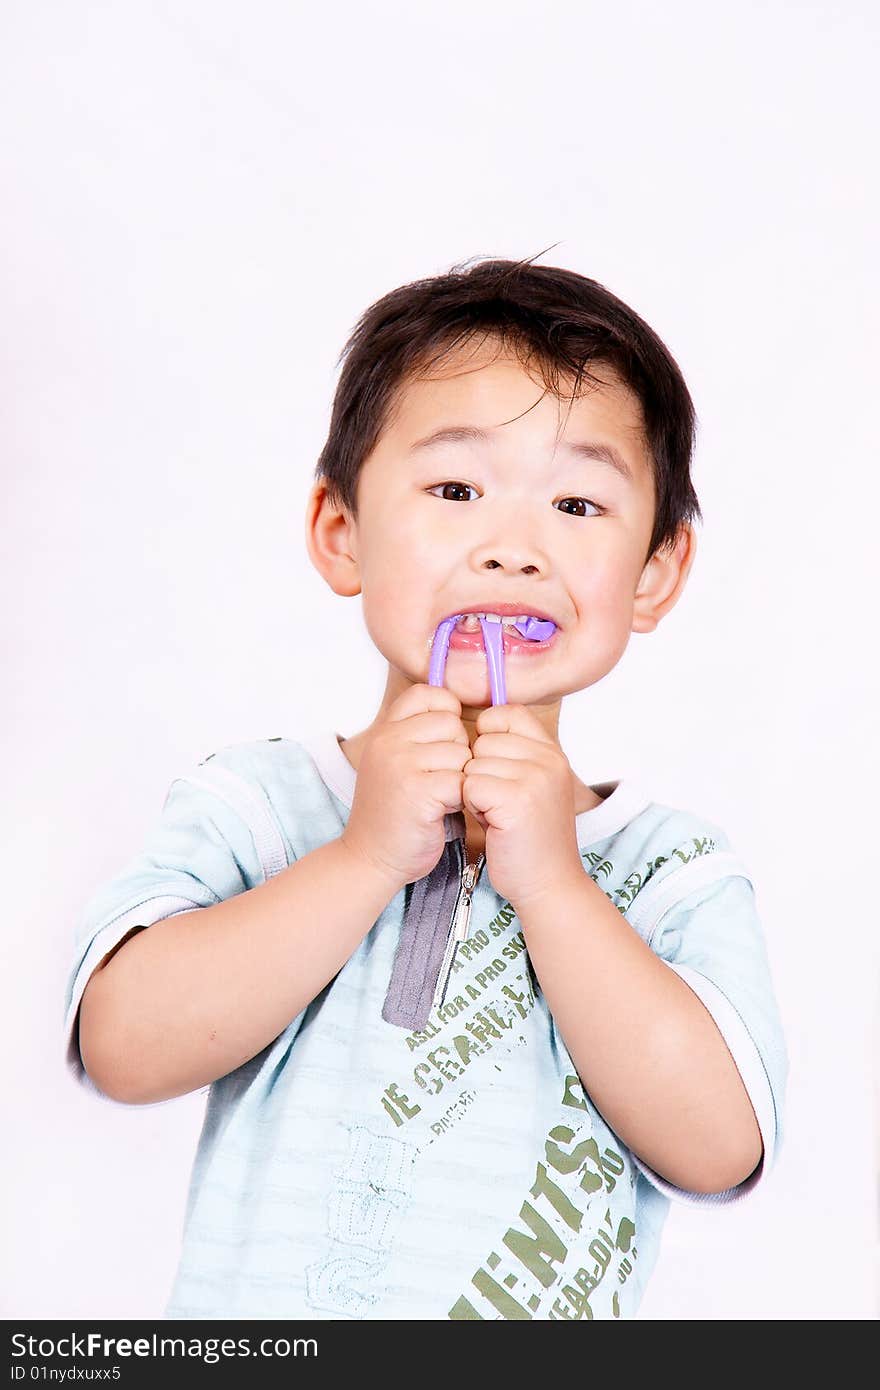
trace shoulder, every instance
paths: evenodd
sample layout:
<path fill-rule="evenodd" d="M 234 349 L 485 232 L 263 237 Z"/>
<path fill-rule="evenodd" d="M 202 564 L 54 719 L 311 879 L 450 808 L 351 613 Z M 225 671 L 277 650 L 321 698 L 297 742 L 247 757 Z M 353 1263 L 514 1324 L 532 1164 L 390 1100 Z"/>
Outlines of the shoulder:
<path fill-rule="evenodd" d="M 273 801 L 287 789 L 302 791 L 320 781 L 318 770 L 306 747 L 297 740 L 276 736 L 230 743 L 220 746 L 180 774 L 175 780 L 211 791 L 240 810 L 246 807 L 251 808 L 263 798 Z"/>
<path fill-rule="evenodd" d="M 288 862 L 340 832 L 340 813 L 307 739 L 273 736 L 222 745 L 184 773 L 177 781 L 223 802 L 250 831 L 266 872 L 282 865 L 280 849 L 282 845 Z"/>
<path fill-rule="evenodd" d="M 751 875 L 725 830 L 706 815 L 644 797 L 641 809 L 615 837 L 606 852 L 608 861 L 614 861 L 615 872 L 609 876 L 608 891 L 613 877 L 615 888 L 607 893 L 640 934 L 648 938 L 661 917 L 673 906 L 701 889 L 733 877 L 744 879 L 751 890 Z"/>
<path fill-rule="evenodd" d="M 212 773 L 220 769 L 250 779 L 271 779 L 284 771 L 313 764 L 305 746 L 297 740 L 280 736 L 273 736 L 229 743 L 220 746 L 203 757 L 193 768 L 201 771 L 207 768 Z"/>

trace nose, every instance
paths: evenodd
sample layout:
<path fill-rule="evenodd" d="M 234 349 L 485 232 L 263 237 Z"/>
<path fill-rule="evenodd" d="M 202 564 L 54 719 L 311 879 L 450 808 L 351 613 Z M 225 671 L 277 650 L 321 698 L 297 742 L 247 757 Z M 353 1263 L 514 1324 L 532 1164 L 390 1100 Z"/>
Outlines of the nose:
<path fill-rule="evenodd" d="M 534 535 L 528 535 L 524 528 L 522 516 L 517 520 L 515 511 L 509 510 L 505 520 L 496 517 L 496 526 L 492 527 L 493 534 L 471 549 L 471 565 L 477 571 L 504 569 L 516 577 L 521 574 L 549 576 L 552 569 L 550 558 L 542 549 Z"/>
<path fill-rule="evenodd" d="M 478 573 L 505 569 L 515 580 L 524 575 L 551 577 L 554 563 L 544 545 L 550 538 L 534 510 L 533 501 L 524 489 L 510 488 L 505 494 L 494 497 L 489 508 L 483 511 L 478 520 L 476 508 L 468 513 L 475 523 L 468 540 L 471 569 Z"/>
<path fill-rule="evenodd" d="M 531 499 L 523 492 L 512 491 L 507 495 L 493 499 L 490 510 L 484 511 L 478 521 L 475 508 L 472 514 L 475 525 L 469 537 L 470 566 L 475 573 L 505 569 L 515 580 L 524 575 L 549 577 L 553 570 L 552 560 L 543 543 L 549 540 L 530 504 Z"/>
<path fill-rule="evenodd" d="M 503 561 L 491 558 L 483 562 L 482 568 L 490 569 L 503 568 L 509 568 L 514 571 L 518 566 L 514 565 L 505 566 Z M 538 566 L 533 563 L 527 563 L 518 567 L 521 572 L 527 574 L 539 572 Z"/>
<path fill-rule="evenodd" d="M 482 547 L 473 557 L 474 567 L 478 570 L 494 570 L 500 568 L 507 570 L 512 574 L 539 574 L 549 572 L 549 567 L 534 549 L 517 546 L 496 545 Z"/>

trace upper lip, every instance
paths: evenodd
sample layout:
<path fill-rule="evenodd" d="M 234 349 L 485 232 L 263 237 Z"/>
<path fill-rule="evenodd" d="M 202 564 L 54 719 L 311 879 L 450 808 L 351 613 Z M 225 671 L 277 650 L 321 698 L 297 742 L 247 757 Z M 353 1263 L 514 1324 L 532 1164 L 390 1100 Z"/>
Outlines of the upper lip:
<path fill-rule="evenodd" d="M 493 613 L 502 617 L 509 616 L 515 617 L 520 615 L 531 616 L 544 621 L 551 621 L 560 626 L 559 621 L 544 610 L 536 609 L 527 604 L 488 602 L 460 607 L 453 611 L 460 615 L 471 613 Z"/>

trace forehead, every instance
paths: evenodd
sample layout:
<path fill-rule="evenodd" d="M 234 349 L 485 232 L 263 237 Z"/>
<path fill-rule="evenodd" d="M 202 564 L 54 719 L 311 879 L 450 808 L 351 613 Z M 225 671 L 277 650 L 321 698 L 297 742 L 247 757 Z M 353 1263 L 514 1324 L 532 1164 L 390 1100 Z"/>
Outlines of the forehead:
<path fill-rule="evenodd" d="M 484 344 L 478 348 L 466 348 L 444 358 L 441 363 L 411 377 L 401 384 L 383 434 L 383 442 L 395 449 L 409 449 L 435 432 L 473 426 L 501 445 L 507 438 L 539 444 L 558 439 L 574 442 L 605 443 L 615 448 L 637 476 L 647 468 L 647 443 L 640 401 L 607 363 L 590 365 L 591 380 L 581 380 L 577 397 L 572 401 L 573 379 L 560 378 L 556 396 L 536 366 L 528 367 L 514 354 L 495 344 Z M 443 448 L 484 447 L 488 441 L 445 438 Z"/>

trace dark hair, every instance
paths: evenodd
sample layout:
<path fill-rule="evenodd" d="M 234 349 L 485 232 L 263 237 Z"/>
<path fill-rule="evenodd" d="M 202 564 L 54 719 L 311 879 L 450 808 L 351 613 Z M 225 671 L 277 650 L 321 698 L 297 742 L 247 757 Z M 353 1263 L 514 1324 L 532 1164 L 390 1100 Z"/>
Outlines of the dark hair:
<path fill-rule="evenodd" d="M 645 561 L 660 547 L 673 542 L 681 523 L 703 518 L 689 472 L 697 426 L 694 406 L 679 367 L 659 337 L 635 312 L 602 285 L 568 269 L 532 264 L 533 258 L 518 262 L 491 258 L 454 266 L 447 273 L 405 284 L 377 300 L 363 313 L 336 363 L 345 361 L 334 397 L 329 434 L 315 469 L 315 480 L 325 479 L 329 499 L 357 519 L 357 487 L 360 471 L 391 417 L 402 385 L 481 333 L 515 354 L 524 365 L 536 364 L 548 388 L 560 397 L 560 377 L 574 379 L 573 400 L 583 378 L 597 382 L 587 364 L 607 364 L 639 399 L 654 477 L 656 503 L 653 532 Z"/>

